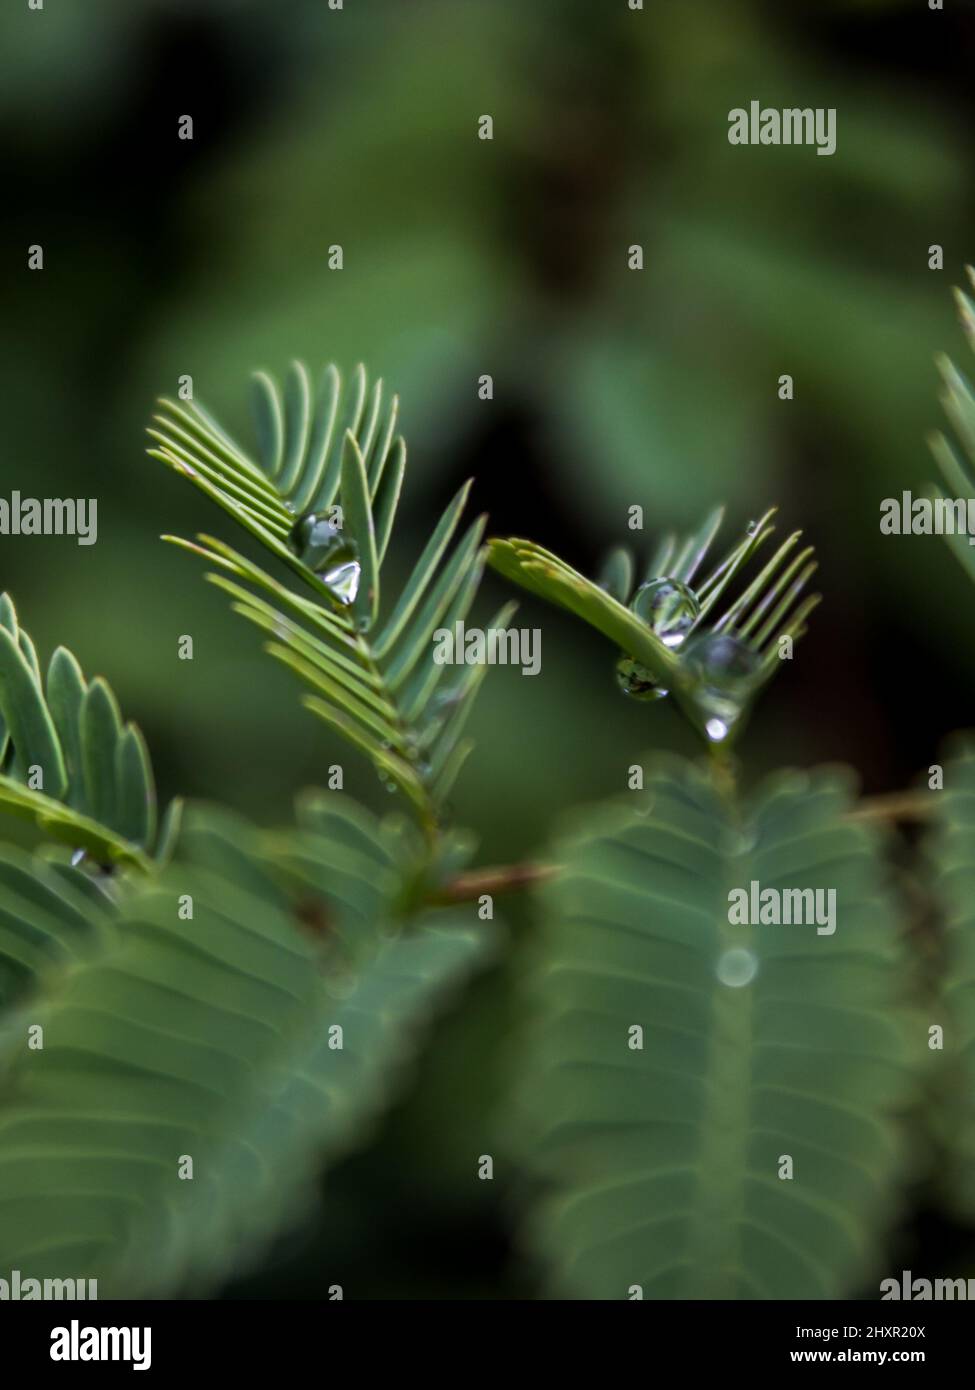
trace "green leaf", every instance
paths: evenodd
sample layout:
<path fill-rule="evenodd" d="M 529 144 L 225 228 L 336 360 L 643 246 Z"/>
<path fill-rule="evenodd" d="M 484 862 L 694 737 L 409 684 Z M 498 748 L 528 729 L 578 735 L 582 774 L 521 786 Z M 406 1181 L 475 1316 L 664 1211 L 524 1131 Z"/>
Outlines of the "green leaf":
<path fill-rule="evenodd" d="M 250 458 L 200 405 L 162 399 L 148 432 L 155 445 L 148 452 L 194 484 L 286 564 L 326 603 L 336 608 L 344 606 L 287 544 L 297 518 L 309 513 L 328 515 L 341 497 L 344 524 L 364 556 L 364 566 L 373 565 L 373 588 L 378 599 L 377 527 L 372 511 L 389 464 L 390 477 L 382 498 L 382 526 L 379 553 L 384 553 L 398 501 L 397 470 L 402 474 L 404 453 L 401 438 L 393 434 L 399 406 L 395 396 L 387 404 L 380 381 L 375 384 L 367 410 L 368 384 L 364 368 L 357 367 L 348 394 L 334 365 L 324 369 L 317 394 L 313 393 L 307 368 L 296 361 L 291 367 L 284 395 L 268 372 L 255 372 L 253 383 L 258 439 L 258 459 Z M 347 435 L 360 453 L 367 476 L 366 490 L 351 465 L 343 467 Z M 356 609 L 360 617 L 371 611 L 365 599 Z"/>
<path fill-rule="evenodd" d="M 361 570 L 358 591 L 352 606 L 360 630 L 368 631 L 375 619 L 379 603 L 379 567 L 374 526 L 365 467 L 354 436 L 347 431 L 343 445 L 341 484 L 342 507 L 350 532 L 357 540 Z"/>
<path fill-rule="evenodd" d="M 148 844 L 154 842 L 156 806 L 150 759 L 141 731 L 130 722 L 125 728 L 116 745 L 115 780 L 118 798 L 118 822 L 125 837 L 133 843 Z"/>
<path fill-rule="evenodd" d="M 104 681 L 98 677 L 88 688 L 82 703 L 80 729 L 86 801 L 94 818 L 106 824 L 117 824 L 119 819 L 117 748 L 121 738 L 121 720 L 116 700 Z"/>
<path fill-rule="evenodd" d="M 148 871 L 155 832 L 155 795 L 151 766 L 141 734 L 131 723 L 123 729 L 115 697 L 101 677 L 87 685 L 75 657 L 63 647 L 53 653 L 43 687 L 31 640 L 19 626 L 12 603 L 5 594 L 0 600 L 0 748 L 0 809 L 34 821 L 44 832 L 76 849 L 84 849 L 102 864 L 122 863 Z M 43 786 L 35 786 L 38 767 L 42 772 Z"/>
<path fill-rule="evenodd" d="M 975 492 L 975 396 L 968 381 L 948 357 L 942 355 L 937 361 L 944 385 L 939 399 L 963 448 L 964 458 L 958 454 L 950 441 L 940 431 L 929 436 L 929 445 L 948 486 L 948 493 L 936 484 L 931 489 L 931 498 L 939 503 L 949 503 L 956 499 L 968 500 Z M 975 578 L 975 548 L 970 543 L 967 530 L 963 528 L 952 533 L 945 532 L 945 538 L 952 551 L 970 576 Z M 969 345 L 975 350 L 975 304 L 965 292 L 957 288 L 954 293 L 961 323 Z M 969 265 L 966 269 L 971 284 L 975 288 L 975 268 Z"/>
<path fill-rule="evenodd" d="M 633 559 L 629 551 L 623 547 L 616 547 L 608 556 L 598 580 L 599 586 L 619 602 L 625 604 L 633 590 Z"/>
<path fill-rule="evenodd" d="M 263 837 L 237 818 L 203 810 L 190 815 L 181 838 L 182 858 L 152 879 L 130 880 L 115 913 L 69 892 L 47 865 L 24 878 L 23 861 L 0 858 L 0 982 L 8 966 L 18 976 L 16 1004 L 0 1034 L 4 1084 L 0 1099 L 0 1264 L 30 1277 L 76 1274 L 98 1279 L 99 1298 L 199 1295 L 240 1272 L 280 1230 L 308 1217 L 322 1163 L 333 1161 L 360 1137 L 413 1053 L 417 1030 L 446 991 L 481 960 L 491 943 L 490 933 L 449 911 L 400 918 L 401 883 L 412 871 L 401 846 L 373 820 L 320 795 L 306 806 L 300 834 Z M 27 1048 L 27 1022 L 44 1029 L 43 1050 Z M 23 923 L 9 946 L 2 925 Z M 192 920 L 179 910 L 191 899 Z"/>
<path fill-rule="evenodd" d="M 480 683 L 435 662 L 435 632 L 468 618 L 483 573 L 483 519 L 477 520 L 454 542 L 470 484 L 462 488 L 441 517 L 402 589 L 381 613 L 381 568 L 389 546 L 406 466 L 406 446 L 396 431 L 398 402 L 386 404 L 380 381 L 370 390 L 362 367 L 355 372 L 348 400 L 335 367 L 326 368 L 316 395 L 305 367 L 294 363 L 284 397 L 266 372 L 254 377 L 259 447 L 252 459 L 199 407 L 164 402 L 150 434 L 159 446 L 148 451 L 189 479 L 303 579 L 313 596 L 297 593 L 222 541 L 204 534 L 193 541 L 164 537 L 215 566 L 209 578 L 231 596 L 234 610 L 268 634 L 266 649 L 308 688 L 304 706 L 371 759 L 381 779 L 402 791 L 431 838 L 436 835 L 442 803 L 471 747 L 460 735 Z M 300 560 L 287 543 L 296 518 L 307 512 L 332 516 L 338 498 L 341 524 L 358 546 L 358 588 L 351 602 Z"/>
<path fill-rule="evenodd" d="M 51 972 L 61 971 L 85 958 L 96 945 L 109 920 L 112 910 L 109 900 L 99 891 L 94 901 L 86 895 L 82 875 L 72 873 L 67 881 L 56 867 L 43 864 L 20 851 L 0 845 L 0 1018 L 22 998 L 30 996 Z M 0 1027 L 0 1050 L 2 1054 L 4 1032 Z M 24 1041 L 22 1034 L 17 1040 L 20 1047 Z"/>
<path fill-rule="evenodd" d="M 676 677 L 677 659 L 663 643 L 631 612 L 609 594 L 549 552 L 531 542 L 513 539 L 509 541 L 491 540 L 488 545 L 488 561 L 496 570 L 535 594 L 569 609 L 647 667 L 658 681 L 666 685 Z"/>
<path fill-rule="evenodd" d="M 533 1226 L 535 1242 L 549 1261 L 556 1291 L 570 1296 L 627 1299 L 638 1284 L 644 1298 L 839 1298 L 874 1276 L 878 1245 L 896 1213 L 903 1158 L 894 1118 L 914 1095 L 924 1027 L 905 1013 L 906 972 L 877 842 L 865 827 L 847 820 L 850 790 L 836 773 L 782 774 L 742 806 L 701 770 L 676 761 L 659 765 L 630 804 L 588 813 L 586 826 L 555 844 L 554 858 L 565 867 L 542 893 L 547 919 L 527 981 L 538 1021 L 521 1051 L 530 1061 L 517 1122 L 524 1154 L 552 1191 Z M 835 932 L 819 934 L 815 925 L 736 925 L 729 920 L 730 891 L 763 889 L 834 890 Z M 792 1161 L 792 1178 L 782 1176 L 784 1155 Z"/>
<path fill-rule="evenodd" d="M 378 559 L 380 565 L 385 557 L 392 533 L 396 510 L 398 506 L 406 468 L 406 444 L 400 437 L 393 448 L 391 460 L 384 469 L 374 492 L 374 521 Z"/>
<path fill-rule="evenodd" d="M 84 800 L 83 770 L 80 728 L 82 706 L 87 688 L 80 666 L 70 651 L 59 646 L 52 655 L 47 677 L 47 696 L 48 704 L 62 750 L 68 778 L 68 803 L 78 809 Z"/>
<path fill-rule="evenodd" d="M 946 967 L 940 1008 L 931 1018 L 944 1029 L 944 1050 L 931 1054 L 944 1064 L 938 1088 L 940 1137 L 948 1155 L 943 1183 L 951 1206 L 969 1221 L 975 1212 L 975 998 L 975 769 L 975 745 L 968 739 L 945 765 L 944 789 L 936 792 L 937 823 L 932 850 L 937 892 L 944 909 Z"/>
<path fill-rule="evenodd" d="M 538 596 L 568 609 L 609 638 L 624 656 L 644 667 L 648 680 L 672 695 L 707 741 L 730 744 L 743 727 L 752 702 L 780 667 L 780 643 L 787 637 L 794 645 L 806 632 L 806 621 L 820 598 L 801 594 L 816 568 L 812 546 L 796 551 L 800 531 L 785 539 L 751 583 L 726 608 L 721 604 L 731 584 L 773 532 L 773 508 L 760 517 L 707 576 L 697 578 L 722 522 L 723 511 L 719 508 L 708 516 L 698 532 L 681 541 L 665 536 L 647 572 L 647 579 L 669 579 L 691 587 L 698 609 L 681 638 L 681 647 L 665 644 L 650 625 L 633 611 L 635 566 L 629 552 L 621 547 L 611 553 L 597 584 L 586 578 L 549 551 L 529 540 L 490 540 L 487 560 L 496 570 Z M 717 725 L 713 718 L 712 682 L 702 676 L 691 656 L 697 638 L 707 635 L 725 636 L 745 651 L 753 668 L 733 714 L 726 713 Z"/>
<path fill-rule="evenodd" d="M 64 794 L 67 775 L 54 724 L 35 675 L 18 642 L 5 627 L 0 627 L 0 704 L 13 749 L 13 770 L 26 780 L 31 770 L 42 779 L 38 787 L 56 799 Z"/>

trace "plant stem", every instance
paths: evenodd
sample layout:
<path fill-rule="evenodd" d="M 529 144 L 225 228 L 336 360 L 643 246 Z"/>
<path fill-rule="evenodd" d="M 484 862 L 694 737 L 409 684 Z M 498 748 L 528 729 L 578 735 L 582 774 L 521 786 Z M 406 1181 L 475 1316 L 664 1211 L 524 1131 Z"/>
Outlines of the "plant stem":
<path fill-rule="evenodd" d="M 514 891 L 549 879 L 559 872 L 559 865 L 528 863 L 488 867 L 459 875 L 431 894 L 428 900 L 437 905 L 447 905 L 476 900 L 484 894 L 494 895 Z"/>
<path fill-rule="evenodd" d="M 863 799 L 854 810 L 848 813 L 848 819 L 859 821 L 899 821 L 922 820 L 933 814 L 937 804 L 932 797 L 921 791 L 903 791 Z"/>

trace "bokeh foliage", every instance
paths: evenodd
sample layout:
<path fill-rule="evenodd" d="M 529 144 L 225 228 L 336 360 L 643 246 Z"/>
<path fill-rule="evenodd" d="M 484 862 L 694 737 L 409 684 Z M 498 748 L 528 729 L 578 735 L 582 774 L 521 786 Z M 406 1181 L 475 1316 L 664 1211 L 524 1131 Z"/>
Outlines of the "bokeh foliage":
<path fill-rule="evenodd" d="M 624 533 L 626 506 L 641 503 L 654 531 L 690 525 L 718 497 L 741 524 L 774 497 L 786 526 L 801 524 L 821 555 L 824 604 L 798 659 L 741 745 L 749 777 L 780 763 L 846 757 L 862 770 L 868 791 L 898 787 L 933 756 L 942 731 L 967 722 L 975 674 L 972 606 L 946 600 L 930 622 L 932 595 L 954 592 L 959 579 L 942 543 L 879 536 L 878 502 L 928 478 L 923 436 L 936 420 L 934 355 L 958 340 L 946 291 L 971 255 L 971 81 L 960 55 L 972 20 L 895 0 L 794 3 L 657 0 L 635 15 L 622 4 L 359 0 L 337 15 L 315 0 L 274 7 L 251 0 L 89 0 L 38 15 L 10 6 L 3 15 L 2 155 L 7 207 L 1 347 L 6 402 L 2 448 L 4 490 L 99 497 L 99 544 L 3 537 L 4 576 L 45 652 L 66 638 L 89 674 L 103 671 L 152 746 L 161 803 L 177 792 L 225 799 L 266 825 L 287 817 L 295 783 L 316 783 L 341 746 L 311 720 L 292 716 L 292 684 L 158 533 L 192 534 L 209 521 L 206 504 L 143 458 L 142 431 L 152 400 L 185 372 L 238 436 L 247 434 L 238 385 L 253 365 L 366 361 L 403 399 L 413 484 L 392 565 L 406 568 L 448 498 L 475 472 L 474 511 L 490 510 L 494 534 L 530 534 L 588 574 Z M 484 981 L 432 1051 L 418 1097 L 392 1121 L 375 1155 L 339 1175 L 332 1251 L 376 1291 L 442 1289 L 438 1255 L 418 1265 L 410 1229 L 465 1230 L 469 1277 L 450 1290 L 495 1294 L 523 1286 L 506 1261 L 494 1185 L 472 1182 L 473 1158 L 490 1146 L 490 1103 L 500 1087 L 498 1043 L 515 1011 L 506 974 Z M 639 749 L 694 746 L 672 712 L 625 705 L 602 642 L 568 618 L 526 601 L 517 620 L 543 627 L 543 674 L 529 681 L 499 670 L 471 725 L 479 744 L 457 793 L 456 815 L 479 832 L 485 859 L 514 857 L 542 844 L 564 807 L 618 792 Z M 725 139 L 727 109 L 759 96 L 768 106 L 794 103 L 837 106 L 838 151 L 732 149 Z M 386 794 L 365 765 L 347 783 L 356 797 L 380 807 Z M 389 1172 L 400 1174 L 418 1224 L 398 1212 Z M 44 275 L 25 271 L 25 247 L 44 243 Z M 625 247 L 643 243 L 647 269 L 627 271 Z M 474 139 L 480 113 L 495 115 L 494 143 Z M 795 402 L 776 399 L 779 373 L 796 376 Z M 927 270 L 930 243 L 945 246 L 946 273 Z M 479 373 L 494 374 L 495 401 L 476 399 Z M 195 141 L 176 141 L 177 118 L 193 113 Z M 328 272 L 327 246 L 344 245 L 346 269 Z M 194 635 L 195 661 L 176 661 L 180 634 Z M 288 1269 L 316 1270 L 315 1252 L 297 1250 Z M 376 1251 L 367 1232 L 384 1223 L 394 1234 Z M 261 1293 L 287 1282 L 279 1266 Z"/>

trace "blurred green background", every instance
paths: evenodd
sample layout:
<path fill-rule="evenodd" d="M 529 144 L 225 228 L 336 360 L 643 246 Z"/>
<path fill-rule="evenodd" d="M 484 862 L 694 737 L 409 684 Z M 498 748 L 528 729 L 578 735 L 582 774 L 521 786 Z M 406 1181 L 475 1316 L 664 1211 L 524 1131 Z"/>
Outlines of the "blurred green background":
<path fill-rule="evenodd" d="M 349 0 L 336 12 L 323 0 L 47 0 L 43 12 L 8 4 L 1 25 L 0 152 L 4 188 L 2 494 L 98 497 L 99 544 L 80 548 L 69 538 L 0 538 L 2 577 L 44 656 L 61 640 L 110 680 L 151 746 L 162 793 L 221 799 L 267 823 L 288 818 L 293 793 L 342 760 L 348 793 L 380 809 L 385 795 L 372 772 L 299 709 L 294 687 L 189 558 L 158 542 L 160 532 L 227 531 L 222 517 L 142 452 L 153 399 L 192 373 L 196 397 L 247 441 L 246 375 L 257 365 L 281 374 L 292 357 L 366 365 L 398 392 L 411 461 L 393 567 L 408 567 L 449 495 L 470 474 L 493 533 L 529 535 L 591 573 L 609 545 L 628 540 L 627 507 L 645 508 L 644 554 L 658 529 L 691 524 L 722 499 L 735 532 L 771 501 L 818 546 L 824 602 L 794 662 L 764 699 L 740 748 L 747 779 L 785 762 L 852 761 L 870 793 L 898 788 L 934 759 L 943 733 L 968 723 L 975 684 L 975 608 L 944 542 L 880 536 L 879 502 L 933 476 L 923 436 L 940 422 L 933 354 L 946 349 L 966 365 L 948 291 L 975 252 L 971 170 L 975 10 L 958 2 L 932 13 L 921 0 L 648 1 L 642 13 L 617 0 Z M 348 1297 L 510 1297 L 534 1291 L 537 1276 L 517 1247 L 519 1180 L 499 1161 L 494 1184 L 475 1180 L 477 1155 L 504 1150 L 495 1104 L 517 1067 L 516 952 L 439 1026 L 422 1067 L 369 1150 L 350 1159 L 328 1183 L 320 1226 L 291 1237 L 229 1295 L 314 1297 L 341 1281 Z M 696 750 L 673 711 L 624 702 L 613 686 L 614 653 L 592 632 L 525 597 L 516 621 L 542 629 L 542 675 L 492 672 L 472 724 L 479 743 L 455 795 L 456 820 L 478 831 L 481 863 L 539 855 L 564 809 L 622 791 L 628 765 L 653 747 Z M 838 151 L 729 146 L 727 112 L 755 98 L 766 106 L 836 107 Z M 532 930 L 527 908 L 505 908 L 516 947 Z M 957 1239 L 923 1223 L 904 1240 L 925 1243 Z M 44 272 L 27 271 L 27 245 L 44 245 Z M 480 601 L 487 616 L 504 591 L 491 577 Z M 177 637 L 194 636 L 195 661 L 177 661 Z M 779 374 L 794 375 L 795 400 L 777 399 Z M 495 400 L 477 399 L 479 374 L 494 376 Z M 626 268 L 630 244 L 644 246 L 645 270 Z M 494 117 L 493 142 L 475 138 L 480 115 Z M 928 269 L 930 244 L 944 246 L 945 270 Z M 327 269 L 330 244 L 343 245 L 344 270 Z M 179 117 L 189 114 L 195 139 L 177 139 Z"/>

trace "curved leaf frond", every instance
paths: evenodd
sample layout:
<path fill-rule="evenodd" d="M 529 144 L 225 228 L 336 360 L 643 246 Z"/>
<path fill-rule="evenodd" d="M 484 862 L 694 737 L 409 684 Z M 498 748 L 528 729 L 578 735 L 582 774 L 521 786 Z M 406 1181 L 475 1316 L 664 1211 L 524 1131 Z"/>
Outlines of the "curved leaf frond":
<path fill-rule="evenodd" d="M 288 565 L 322 598 L 338 609 L 344 604 L 300 557 L 290 539 L 298 520 L 307 514 L 333 516 L 358 544 L 363 573 L 354 607 L 361 627 L 371 626 L 379 602 L 378 570 L 388 546 L 405 469 L 406 449 L 402 436 L 395 434 L 399 398 L 385 399 L 381 380 L 369 387 L 364 367 L 358 366 L 347 390 L 335 366 L 325 367 L 315 393 L 305 364 L 293 362 L 283 393 L 269 373 L 258 371 L 251 380 L 259 445 L 256 459 L 248 455 L 199 404 L 162 399 L 148 432 L 155 445 L 147 452 L 190 481 Z"/>
<path fill-rule="evenodd" d="M 555 555 L 531 541 L 491 539 L 488 546 L 488 562 L 502 574 L 538 596 L 570 610 L 610 639 L 624 655 L 639 663 L 664 691 L 669 691 L 709 740 L 718 742 L 743 728 L 745 708 L 716 737 L 706 701 L 700 700 L 701 679 L 689 657 L 697 635 L 724 636 L 746 651 L 752 666 L 745 705 L 750 705 L 780 666 L 780 648 L 784 638 L 793 644 L 804 635 L 808 618 L 820 596 L 802 594 L 817 567 L 812 546 L 799 548 L 801 532 L 794 532 L 781 543 L 756 576 L 731 602 L 727 591 L 775 529 L 771 522 L 776 509 L 767 511 L 710 571 L 698 578 L 720 528 L 724 509 L 717 509 L 707 517 L 697 532 L 685 538 L 664 537 L 640 584 L 655 580 L 677 581 L 692 591 L 697 610 L 681 636 L 681 649 L 668 645 L 631 607 L 640 588 L 635 582 L 636 568 L 629 552 L 620 546 L 609 555 L 598 582 L 587 579 Z"/>
<path fill-rule="evenodd" d="M 534 1232 L 564 1295 L 626 1299 L 638 1285 L 644 1298 L 835 1298 L 857 1290 L 896 1211 L 904 1161 L 894 1114 L 914 1097 L 924 1028 L 903 1009 L 904 965 L 873 833 L 846 821 L 850 790 L 834 773 L 783 774 L 745 808 L 729 802 L 702 771 L 677 761 L 660 764 L 632 805 L 588 813 L 587 827 L 554 846 L 564 871 L 542 891 L 548 918 L 528 978 L 539 1021 L 521 1051 L 530 1058 L 516 1125 L 531 1167 L 553 1187 Z M 729 894 L 759 892 L 796 890 L 815 903 L 815 891 L 835 892 L 834 932 L 819 932 L 829 913 L 790 908 L 791 924 L 762 921 L 740 925 Z"/>
<path fill-rule="evenodd" d="M 509 540 L 491 539 L 488 545 L 488 562 L 496 570 L 532 593 L 567 609 L 600 631 L 624 651 L 643 663 L 662 684 L 674 681 L 678 668 L 678 659 L 635 615 L 610 593 L 582 575 L 552 553 L 531 542 L 513 538 Z"/>
<path fill-rule="evenodd" d="M 147 870 L 156 840 L 156 797 L 150 759 L 141 733 L 133 723 L 123 723 L 113 691 L 100 676 L 87 683 L 75 656 L 59 646 L 42 677 L 33 643 L 20 625 L 11 599 L 5 594 L 0 597 L 0 808 L 35 821 L 45 832 L 104 863 L 122 863 Z"/>
<path fill-rule="evenodd" d="M 468 618 L 483 572 L 483 517 L 458 534 L 469 482 L 447 507 L 398 596 L 380 606 L 380 574 L 391 535 L 405 467 L 405 444 L 395 433 L 397 402 L 385 407 L 380 382 L 369 392 L 362 368 L 355 373 L 350 400 L 345 401 L 336 369 L 326 369 L 316 398 L 306 369 L 295 363 L 284 397 L 264 372 L 256 378 L 261 445 L 257 460 L 246 455 L 202 408 L 165 402 L 152 434 L 159 446 L 148 451 L 185 475 L 303 578 L 313 593 L 297 593 L 219 539 L 202 534 L 193 542 L 170 536 L 164 538 L 206 559 L 216 570 L 207 577 L 231 596 L 234 609 L 267 634 L 266 650 L 306 685 L 305 707 L 370 758 L 383 781 L 405 795 L 430 833 L 471 744 L 461 735 L 486 666 L 439 662 L 436 637 Z M 294 539 L 297 518 L 329 513 L 355 546 L 356 585 L 354 595 L 305 562 Z M 515 609 L 507 605 L 491 622 L 500 634 Z"/>
<path fill-rule="evenodd" d="M 933 851 L 937 888 L 946 914 L 946 969 L 943 1000 L 947 1016 L 944 1024 L 944 1058 L 950 1063 L 950 1073 L 941 1087 L 940 1132 L 948 1157 L 945 1185 L 952 1205 L 969 1220 L 975 1212 L 975 743 L 968 739 L 946 765 L 944 790 L 937 792 L 938 826 Z"/>
<path fill-rule="evenodd" d="M 377 822 L 321 794 L 307 808 L 299 849 L 304 882 L 278 860 L 277 842 L 230 815 L 200 809 L 188 813 L 177 860 L 152 879 L 132 879 L 114 913 L 65 889 L 51 866 L 36 865 L 28 883 L 20 860 L 0 856 L 0 990 L 8 968 L 22 973 L 0 1032 L 0 1264 L 34 1278 L 76 1275 L 99 1280 L 99 1297 L 153 1297 L 205 1291 L 240 1271 L 282 1227 L 304 1217 L 313 1202 L 320 1164 L 346 1151 L 381 1107 L 399 1070 L 412 1057 L 416 1031 L 448 988 L 478 964 L 491 942 L 490 931 L 442 910 L 403 920 L 395 909 L 405 861 Z M 43 1028 L 43 1049 L 30 1050 L 27 1024 Z"/>
<path fill-rule="evenodd" d="M 969 382 L 948 357 L 942 355 L 937 361 L 943 384 L 940 400 L 964 453 L 960 454 L 942 431 L 931 435 L 929 443 L 949 490 L 948 494 L 936 484 L 932 489 L 934 506 L 944 508 L 945 524 L 944 533 L 951 549 L 967 572 L 975 579 L 975 547 L 971 543 L 968 521 L 969 501 L 975 494 L 975 395 Z M 975 350 L 975 303 L 961 288 L 954 291 L 960 319 L 969 345 Z M 975 268 L 969 265 L 966 269 L 971 284 L 975 289 Z M 959 507 L 963 509 L 963 516 L 957 516 Z"/>
<path fill-rule="evenodd" d="M 103 941 L 114 911 L 114 903 L 90 878 L 62 864 L 48 864 L 12 847 L 0 846 L 0 1017 L 20 1001 L 38 990 L 48 974 L 62 971 L 84 958 Z M 0 1024 L 0 1041 L 4 1035 Z"/>

